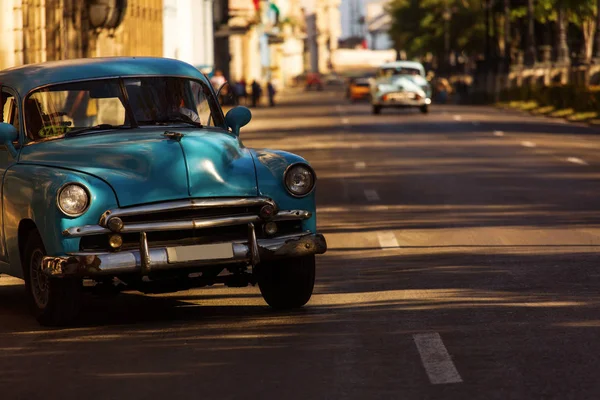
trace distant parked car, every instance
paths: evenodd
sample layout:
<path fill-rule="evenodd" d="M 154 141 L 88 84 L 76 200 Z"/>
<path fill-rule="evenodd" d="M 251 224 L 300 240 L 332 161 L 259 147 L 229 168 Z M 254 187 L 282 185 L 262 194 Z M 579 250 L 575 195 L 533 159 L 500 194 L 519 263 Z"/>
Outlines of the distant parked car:
<path fill-rule="evenodd" d="M 314 86 L 318 91 L 323 90 L 324 83 L 321 74 L 317 73 L 308 73 L 306 77 L 306 84 L 305 89 L 308 90 L 312 89 Z"/>
<path fill-rule="evenodd" d="M 408 61 L 398 61 L 382 65 L 379 69 L 376 78 L 372 81 L 371 88 L 371 101 L 373 114 L 380 114 L 383 108 L 419 108 L 422 113 L 427 113 L 431 102 L 431 84 L 426 80 L 425 69 L 421 63 Z"/>
<path fill-rule="evenodd" d="M 348 96 L 350 100 L 354 102 L 360 100 L 368 99 L 370 96 L 370 80 L 367 78 L 360 78 L 356 79 L 353 79 L 349 85 L 348 90 Z"/>
<path fill-rule="evenodd" d="M 315 255 L 326 252 L 325 238 L 316 231 L 315 187 L 316 174 L 306 160 L 289 152 L 245 148 L 239 138 L 240 128 L 249 123 L 252 115 L 246 107 L 235 107 L 224 116 L 210 82 L 195 67 L 177 60 L 135 57 L 62 61 L 31 65 L 0 71 L 0 141 L 1 199 L 0 272 L 24 279 L 35 316 L 42 325 L 59 325 L 69 322 L 79 311 L 83 278 L 91 281 L 99 291 L 112 290 L 117 286 L 149 293 L 162 293 L 222 283 L 233 288 L 257 283 L 266 302 L 276 309 L 302 307 L 312 296 L 315 274 Z"/>

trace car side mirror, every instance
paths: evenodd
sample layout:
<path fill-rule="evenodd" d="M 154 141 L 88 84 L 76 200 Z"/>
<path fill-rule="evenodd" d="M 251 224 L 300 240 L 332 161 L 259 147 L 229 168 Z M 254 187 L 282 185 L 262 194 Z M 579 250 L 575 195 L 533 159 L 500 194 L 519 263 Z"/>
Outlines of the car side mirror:
<path fill-rule="evenodd" d="M 17 157 L 17 151 L 13 144 L 14 141 L 18 140 L 18 132 L 14 126 L 10 124 L 6 123 L 0 123 L 0 144 L 5 145 L 7 149 L 13 157 Z"/>
<path fill-rule="evenodd" d="M 252 113 L 247 107 L 241 106 L 237 106 L 228 111 L 225 117 L 225 121 L 227 125 L 237 137 L 238 136 L 241 128 L 249 123 L 252 117 Z"/>

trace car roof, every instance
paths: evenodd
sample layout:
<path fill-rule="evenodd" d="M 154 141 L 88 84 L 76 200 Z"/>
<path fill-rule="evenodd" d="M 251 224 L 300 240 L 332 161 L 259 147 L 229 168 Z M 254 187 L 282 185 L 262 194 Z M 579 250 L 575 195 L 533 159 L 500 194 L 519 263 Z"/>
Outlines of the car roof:
<path fill-rule="evenodd" d="M 394 62 L 386 63 L 380 66 L 382 67 L 379 68 L 396 68 L 400 67 L 413 68 L 418 69 L 424 71 L 424 67 L 423 66 L 420 62 L 412 61 L 396 61 Z"/>
<path fill-rule="evenodd" d="M 31 90 L 44 85 L 99 78 L 134 76 L 154 76 L 158 75 L 181 76 L 207 81 L 203 74 L 195 67 L 179 60 L 154 57 L 108 57 L 104 58 L 92 58 L 54 61 L 35 64 L 29 64 L 0 71 L 0 85 L 8 86 L 18 91 L 23 96 Z"/>

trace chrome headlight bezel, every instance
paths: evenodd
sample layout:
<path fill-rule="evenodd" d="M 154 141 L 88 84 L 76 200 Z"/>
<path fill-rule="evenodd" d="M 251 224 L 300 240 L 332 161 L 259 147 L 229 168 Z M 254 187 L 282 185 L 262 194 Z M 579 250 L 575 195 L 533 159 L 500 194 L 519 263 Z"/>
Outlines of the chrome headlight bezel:
<path fill-rule="evenodd" d="M 61 186 L 57 192 L 56 201 L 57 206 L 60 211 L 65 215 L 73 218 L 78 217 L 86 213 L 89 209 L 91 205 L 91 194 L 88 188 L 84 185 L 78 182 L 68 182 Z M 87 197 L 86 206 L 82 211 L 77 213 L 73 213 L 66 211 L 61 203 L 61 197 L 65 189 L 71 186 L 75 186 L 79 187 L 83 189 Z"/>
<path fill-rule="evenodd" d="M 298 163 L 293 163 L 289 165 L 284 172 L 283 177 L 283 185 L 291 196 L 298 198 L 302 198 L 307 196 L 315 190 L 317 178 L 316 174 L 311 166 L 306 163 L 302 162 L 296 162 Z M 294 192 L 289 188 L 287 184 L 287 180 L 288 174 L 292 172 L 295 167 L 303 167 L 311 173 L 312 177 L 312 184 L 310 188 L 306 193 L 300 194 Z"/>

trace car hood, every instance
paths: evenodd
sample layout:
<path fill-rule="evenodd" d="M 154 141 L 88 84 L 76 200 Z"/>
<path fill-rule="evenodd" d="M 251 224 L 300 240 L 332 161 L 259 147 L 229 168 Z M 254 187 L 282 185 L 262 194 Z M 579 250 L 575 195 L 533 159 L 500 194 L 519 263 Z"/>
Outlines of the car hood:
<path fill-rule="evenodd" d="M 220 130 L 167 128 L 184 135 L 178 138 L 169 138 L 164 135 L 165 129 L 138 129 L 124 131 L 89 134 L 37 143 L 22 148 L 19 162 L 64 168 L 83 172 L 104 179 L 114 190 L 120 206 L 125 206 L 187 198 L 254 196 L 258 194 L 255 167 L 249 151 L 241 146 L 237 138 Z"/>

